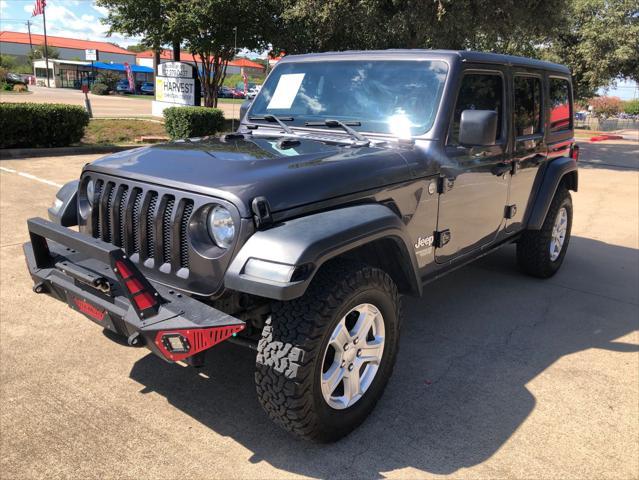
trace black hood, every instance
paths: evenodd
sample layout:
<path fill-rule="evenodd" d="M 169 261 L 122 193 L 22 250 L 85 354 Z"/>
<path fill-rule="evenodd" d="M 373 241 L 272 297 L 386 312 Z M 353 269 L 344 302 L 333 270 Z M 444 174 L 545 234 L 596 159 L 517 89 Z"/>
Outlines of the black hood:
<path fill-rule="evenodd" d="M 336 145 L 315 140 L 302 139 L 293 148 L 278 148 L 278 137 L 256 137 L 226 141 L 217 139 L 177 142 L 140 148 L 107 156 L 90 164 L 86 169 L 108 174 L 224 198 L 236 204 L 243 216 L 249 216 L 251 199 L 260 196 L 266 197 L 274 213 L 280 211 L 344 195 L 377 188 L 406 180 L 410 175 L 407 163 L 397 149 L 386 146 L 353 148 L 346 145 Z"/>

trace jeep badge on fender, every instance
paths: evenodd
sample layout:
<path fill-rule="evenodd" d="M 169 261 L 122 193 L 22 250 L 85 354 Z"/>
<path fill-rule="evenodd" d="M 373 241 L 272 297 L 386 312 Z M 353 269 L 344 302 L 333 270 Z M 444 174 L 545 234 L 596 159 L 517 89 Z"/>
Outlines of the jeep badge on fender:
<path fill-rule="evenodd" d="M 518 263 L 524 272 L 545 279 L 557 273 L 569 245 L 573 215 L 570 191 L 577 191 L 577 147 L 574 142 L 571 75 L 565 66 L 524 58 L 466 51 L 393 50 L 286 56 L 273 69 L 256 97 L 242 105 L 239 130 L 219 138 L 207 137 L 150 146 L 110 155 L 84 166 L 79 178 L 60 189 L 47 219 L 28 220 L 31 241 L 23 247 L 36 293 L 50 294 L 100 326 L 125 337 L 130 345 L 143 345 L 165 361 L 202 365 L 209 350 L 225 340 L 256 350 L 255 380 L 258 399 L 272 420 L 295 435 L 320 441 L 333 441 L 348 434 L 370 415 L 393 371 L 399 344 L 401 295 L 421 295 L 425 283 L 503 245 L 516 243 Z"/>

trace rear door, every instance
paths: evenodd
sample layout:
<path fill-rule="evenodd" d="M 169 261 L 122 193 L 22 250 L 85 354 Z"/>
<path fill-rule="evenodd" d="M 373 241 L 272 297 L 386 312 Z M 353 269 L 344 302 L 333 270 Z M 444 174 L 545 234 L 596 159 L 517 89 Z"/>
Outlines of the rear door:
<path fill-rule="evenodd" d="M 508 211 L 510 217 L 507 221 L 506 231 L 512 232 L 522 228 L 525 214 L 530 202 L 533 185 L 540 166 L 547 159 L 547 148 L 544 137 L 543 107 L 544 103 L 543 86 L 543 77 L 541 72 L 521 71 L 514 70 L 512 78 L 512 116 L 514 141 L 513 146 L 513 165 L 509 190 Z"/>
<path fill-rule="evenodd" d="M 497 67 L 488 69 L 467 67 L 461 79 L 446 146 L 447 161 L 442 162 L 442 173 L 445 178 L 445 184 L 439 199 L 438 232 L 450 233 L 448 242 L 435 250 L 436 262 L 444 263 L 494 241 L 504 224 L 504 214 L 508 193 L 509 173 L 503 171 L 504 164 L 509 162 L 507 151 L 508 127 L 506 113 L 506 102 L 507 76 L 505 71 Z M 459 144 L 459 132 L 461 112 L 468 109 L 495 110 L 498 114 L 498 125 L 495 143 L 489 146 L 467 147 Z"/>

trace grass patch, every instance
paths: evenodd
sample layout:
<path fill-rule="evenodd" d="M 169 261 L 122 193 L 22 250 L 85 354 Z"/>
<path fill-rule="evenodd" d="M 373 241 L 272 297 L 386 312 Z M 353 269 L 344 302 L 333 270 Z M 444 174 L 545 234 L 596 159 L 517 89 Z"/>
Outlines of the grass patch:
<path fill-rule="evenodd" d="M 84 144 L 97 145 L 105 145 L 134 144 L 137 137 L 144 136 L 167 136 L 163 123 L 154 122 L 143 120 L 119 119 L 92 119 L 85 131 L 85 135 L 80 142 Z"/>
<path fill-rule="evenodd" d="M 125 98 L 131 98 L 140 99 L 151 100 L 155 100 L 155 96 L 153 95 L 132 94 L 128 94 L 116 93 L 113 95 L 119 96 Z"/>
<path fill-rule="evenodd" d="M 240 99 L 222 98 L 218 98 L 218 103 L 227 104 L 233 104 L 233 103 L 237 104 L 241 104 L 245 102 L 247 100 L 245 99 Z"/>

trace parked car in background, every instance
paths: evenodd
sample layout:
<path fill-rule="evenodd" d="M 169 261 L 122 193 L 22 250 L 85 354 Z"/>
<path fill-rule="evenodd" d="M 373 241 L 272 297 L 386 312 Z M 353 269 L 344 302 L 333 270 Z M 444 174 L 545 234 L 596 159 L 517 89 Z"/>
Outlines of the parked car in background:
<path fill-rule="evenodd" d="M 245 94 L 243 90 L 244 89 L 231 89 L 232 91 L 232 98 L 238 99 L 242 99 L 246 98 Z"/>
<path fill-rule="evenodd" d="M 14 85 L 19 84 L 26 85 L 27 83 L 23 78 L 21 75 L 14 73 L 7 73 L 6 76 L 6 80 L 5 78 L 6 83 Z"/>
<path fill-rule="evenodd" d="M 221 86 L 218 91 L 218 98 L 234 98 L 233 95 L 233 91 L 234 90 L 229 87 L 225 86 Z"/>
<path fill-rule="evenodd" d="M 247 97 L 247 98 L 251 99 L 256 97 L 255 96 L 259 93 L 261 89 L 261 85 L 255 85 L 248 90 Z"/>
<path fill-rule="evenodd" d="M 140 93 L 148 95 L 154 95 L 154 84 L 151 82 L 145 82 L 141 85 L 140 89 Z"/>
<path fill-rule="evenodd" d="M 119 80 L 116 85 L 116 89 L 115 89 L 117 93 L 131 93 L 128 80 Z"/>

